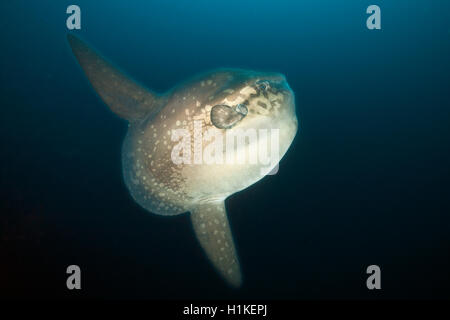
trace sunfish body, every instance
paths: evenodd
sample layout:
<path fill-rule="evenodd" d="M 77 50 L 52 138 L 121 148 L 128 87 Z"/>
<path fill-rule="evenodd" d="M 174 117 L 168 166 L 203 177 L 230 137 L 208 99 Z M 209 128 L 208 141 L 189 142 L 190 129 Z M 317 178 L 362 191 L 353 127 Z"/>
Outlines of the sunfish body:
<path fill-rule="evenodd" d="M 236 69 L 222 69 L 196 77 L 172 89 L 164 94 L 158 94 L 143 87 L 124 74 L 75 36 L 69 34 L 68 39 L 73 52 L 95 90 L 112 111 L 129 122 L 129 128 L 123 144 L 122 153 L 123 177 L 131 195 L 139 205 L 151 212 L 162 215 L 176 215 L 189 211 L 196 236 L 211 262 L 230 285 L 237 287 L 242 283 L 241 271 L 228 221 L 224 202 L 227 197 L 255 183 L 269 173 L 285 153 L 293 140 L 297 131 L 297 120 L 295 112 L 294 96 L 283 75 L 275 73 L 265 73 Z M 278 153 L 269 161 L 232 161 L 246 154 L 250 159 L 257 149 L 263 150 L 263 144 L 269 144 L 265 154 Z M 221 136 L 227 138 L 230 132 L 248 133 L 237 147 L 228 149 L 229 140 L 220 141 Z"/>

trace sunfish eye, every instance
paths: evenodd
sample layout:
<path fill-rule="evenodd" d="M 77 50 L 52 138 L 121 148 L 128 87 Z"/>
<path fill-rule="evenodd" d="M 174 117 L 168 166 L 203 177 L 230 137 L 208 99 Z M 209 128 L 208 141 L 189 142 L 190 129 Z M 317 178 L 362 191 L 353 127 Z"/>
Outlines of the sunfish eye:
<path fill-rule="evenodd" d="M 212 124 L 216 127 L 220 129 L 229 129 L 233 127 L 247 115 L 248 111 L 246 106 L 242 104 L 238 104 L 233 108 L 229 106 L 225 105 L 217 105 L 212 108 L 210 113 L 211 119 Z"/>
<path fill-rule="evenodd" d="M 256 85 L 260 90 L 264 91 L 270 88 L 270 85 L 268 81 L 266 80 L 258 80 L 257 82 L 256 80 Z"/>
<path fill-rule="evenodd" d="M 246 106 L 247 105 L 242 104 L 238 104 L 234 109 L 239 113 L 243 115 L 244 116 L 246 116 L 248 112 L 248 110 Z"/>

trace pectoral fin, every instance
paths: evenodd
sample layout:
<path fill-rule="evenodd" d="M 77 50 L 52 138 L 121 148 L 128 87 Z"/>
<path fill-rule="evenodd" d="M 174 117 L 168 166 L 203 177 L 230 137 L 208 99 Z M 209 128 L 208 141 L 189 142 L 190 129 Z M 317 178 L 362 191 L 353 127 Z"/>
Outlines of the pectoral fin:
<path fill-rule="evenodd" d="M 239 287 L 242 281 L 240 268 L 227 216 L 224 201 L 200 204 L 191 211 L 191 220 L 193 224 L 194 230 L 201 245 L 210 260 L 217 270 L 232 286 Z"/>
<path fill-rule="evenodd" d="M 96 91 L 113 112 L 119 116 L 130 121 L 142 119 L 151 112 L 157 113 L 162 103 L 158 103 L 158 99 L 157 95 L 140 85 L 125 75 L 102 57 L 85 43 L 74 35 L 68 34 L 68 40 L 74 54 L 89 80 Z"/>

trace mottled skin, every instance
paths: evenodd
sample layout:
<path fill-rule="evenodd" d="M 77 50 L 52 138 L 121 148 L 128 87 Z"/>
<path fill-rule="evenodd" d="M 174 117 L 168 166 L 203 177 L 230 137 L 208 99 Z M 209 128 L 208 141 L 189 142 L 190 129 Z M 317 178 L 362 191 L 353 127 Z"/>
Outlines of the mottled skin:
<path fill-rule="evenodd" d="M 73 51 L 95 89 L 112 111 L 129 121 L 129 129 L 123 144 L 122 157 L 124 180 L 132 196 L 142 207 L 154 213 L 164 215 L 175 215 L 190 211 L 195 232 L 201 244 L 211 261 L 226 280 L 234 286 L 239 286 L 242 282 L 240 268 L 226 214 L 224 201 L 228 196 L 253 184 L 266 175 L 273 168 L 260 164 L 207 164 L 203 163 L 175 164 L 171 156 L 173 149 L 178 142 L 171 140 L 172 129 L 187 128 L 191 134 L 191 149 L 194 150 L 194 120 L 201 121 L 203 135 L 207 131 L 225 134 L 228 129 L 217 128 L 211 121 L 211 109 L 217 105 L 245 105 L 249 112 L 231 129 L 279 129 L 280 158 L 286 152 L 297 131 L 297 119 L 295 113 L 294 97 L 283 75 L 272 73 L 263 73 L 237 69 L 223 69 L 198 76 L 161 95 L 156 94 L 137 84 L 115 68 L 81 41 L 73 36 L 68 37 Z M 212 140 L 203 140 L 203 152 Z M 243 148 L 248 149 L 248 143 Z"/>

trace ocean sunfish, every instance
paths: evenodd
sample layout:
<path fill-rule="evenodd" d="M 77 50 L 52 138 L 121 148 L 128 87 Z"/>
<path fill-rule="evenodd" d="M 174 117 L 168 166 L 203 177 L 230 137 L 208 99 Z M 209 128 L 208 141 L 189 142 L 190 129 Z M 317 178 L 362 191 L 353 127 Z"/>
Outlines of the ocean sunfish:
<path fill-rule="evenodd" d="M 153 213 L 163 215 L 174 215 L 189 212 L 195 233 L 206 254 L 216 269 L 231 286 L 239 287 L 242 282 L 240 267 L 229 225 L 224 201 L 229 196 L 254 184 L 274 169 L 294 139 L 298 125 L 295 109 L 294 95 L 283 75 L 237 69 L 219 69 L 193 78 L 162 94 L 156 93 L 140 85 L 111 64 L 76 36 L 69 34 L 68 40 L 74 54 L 96 92 L 111 110 L 129 123 L 122 149 L 122 164 L 124 181 L 132 197 L 140 206 Z"/>

